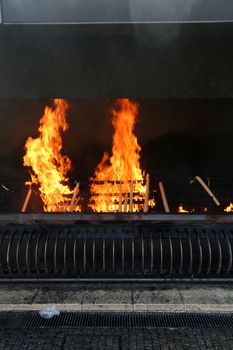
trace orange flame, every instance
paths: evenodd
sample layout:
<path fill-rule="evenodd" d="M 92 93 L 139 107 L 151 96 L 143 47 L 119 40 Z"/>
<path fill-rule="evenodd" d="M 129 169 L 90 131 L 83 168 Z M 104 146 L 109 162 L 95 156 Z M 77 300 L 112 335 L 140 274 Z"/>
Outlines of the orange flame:
<path fill-rule="evenodd" d="M 66 113 L 68 106 L 67 102 L 62 99 L 55 99 L 54 102 L 55 108 L 53 109 L 47 106 L 44 111 L 44 115 L 40 118 L 40 125 L 38 129 L 39 133 L 39 137 L 34 139 L 31 137 L 28 138 L 25 145 L 26 153 L 24 157 L 24 166 L 31 167 L 33 171 L 31 175 L 31 181 L 25 183 L 28 185 L 35 184 L 39 185 L 40 195 L 44 205 L 44 211 L 53 212 L 67 211 L 71 200 L 71 196 L 73 192 L 68 185 L 67 173 L 71 168 L 71 162 L 69 158 L 61 154 L 62 144 L 61 132 L 64 132 L 69 128 L 66 120 Z M 74 210 L 79 210 L 78 205 Z"/>
<path fill-rule="evenodd" d="M 229 206 L 224 209 L 225 212 L 233 212 L 233 203 L 230 203 Z"/>
<path fill-rule="evenodd" d="M 91 178 L 92 182 L 90 189 L 92 196 L 90 206 L 94 211 L 100 212 L 123 211 L 141 211 L 143 208 L 143 200 L 145 196 L 146 190 L 142 171 L 140 167 L 140 152 L 141 148 L 138 144 L 137 139 L 133 132 L 134 127 L 137 119 L 138 111 L 138 105 L 127 99 L 117 100 L 117 108 L 112 111 L 112 122 L 114 129 L 112 152 L 111 158 L 108 153 L 104 153 L 103 157 L 96 170 L 93 178 Z M 154 206 L 153 200 L 149 200 L 149 205 Z"/>
<path fill-rule="evenodd" d="M 189 211 L 184 209 L 183 206 L 183 204 L 181 204 L 178 209 L 178 212 L 181 213 L 189 213 Z"/>

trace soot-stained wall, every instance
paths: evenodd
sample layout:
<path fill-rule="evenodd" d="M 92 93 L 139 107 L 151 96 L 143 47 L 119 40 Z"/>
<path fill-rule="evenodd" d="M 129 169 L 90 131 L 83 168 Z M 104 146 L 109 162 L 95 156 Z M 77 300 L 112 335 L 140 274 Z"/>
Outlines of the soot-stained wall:
<path fill-rule="evenodd" d="M 0 25 L 0 98 L 51 98 L 55 97 L 74 98 L 114 98 L 118 97 L 145 98 L 233 98 L 233 23 L 187 24 L 166 24 L 76 25 L 63 26 L 59 25 L 37 25 Z"/>

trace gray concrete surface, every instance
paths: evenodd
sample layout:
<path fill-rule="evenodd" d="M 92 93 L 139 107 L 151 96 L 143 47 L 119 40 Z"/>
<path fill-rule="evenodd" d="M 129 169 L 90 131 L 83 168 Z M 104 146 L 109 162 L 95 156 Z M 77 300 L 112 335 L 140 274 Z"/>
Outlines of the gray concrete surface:
<path fill-rule="evenodd" d="M 232 350 L 233 346 L 233 334 L 231 329 L 215 329 L 217 328 L 203 329 L 173 328 L 134 329 L 126 328 L 85 329 L 75 328 L 58 329 L 54 328 L 48 329 L 30 329 L 0 330 L 0 349 L 7 350 L 16 350 L 20 349 L 35 350 L 33 349 L 42 350 L 101 350 L 105 349 L 118 350 L 128 349 L 137 350 L 207 350 L 213 349 L 218 350 Z"/>
<path fill-rule="evenodd" d="M 2 284 L 0 287 L 0 311 L 7 310 L 38 310 L 48 305 L 55 304 L 62 310 L 95 310 L 138 311 L 225 311 L 233 312 L 233 289 L 231 285 L 137 285 L 102 285 L 98 286 L 94 285 L 57 284 L 45 285 L 19 284 Z"/>

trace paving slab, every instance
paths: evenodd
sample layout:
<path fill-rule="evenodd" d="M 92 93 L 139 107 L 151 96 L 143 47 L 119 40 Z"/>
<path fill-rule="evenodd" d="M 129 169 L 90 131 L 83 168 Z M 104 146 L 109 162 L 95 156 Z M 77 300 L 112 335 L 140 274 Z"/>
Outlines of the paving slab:
<path fill-rule="evenodd" d="M 137 290 L 133 291 L 133 303 L 136 304 L 170 304 L 168 303 L 177 304 L 181 304 L 182 300 L 181 296 L 179 292 L 180 291 L 175 288 L 168 288 L 164 289 L 160 289 L 156 290 L 157 289 L 151 290 Z"/>
<path fill-rule="evenodd" d="M 39 310 L 49 305 L 56 305 L 62 310 L 72 310 L 121 311 L 203 311 L 233 312 L 233 289 L 231 285 L 154 285 L 134 285 L 130 284 L 124 285 L 86 285 L 64 284 L 34 285 L 20 284 L 12 285 L 2 284 L 0 287 L 0 310 Z"/>
<path fill-rule="evenodd" d="M 195 286 L 192 288 L 187 288 L 189 289 L 184 288 L 179 290 L 180 293 L 184 303 L 188 304 L 190 303 L 194 304 L 196 303 L 205 304 L 206 302 L 215 304 L 233 304 L 233 288 L 228 288 L 215 286 L 211 287 L 204 287 L 206 286 L 200 287 Z"/>
<path fill-rule="evenodd" d="M 35 297 L 38 292 L 38 288 L 32 287 L 31 288 L 27 286 L 20 286 L 16 285 L 15 287 L 3 285 L 4 286 L 0 286 L 0 303 L 10 303 L 14 302 L 21 303 L 26 303 L 30 304 L 34 302 Z"/>

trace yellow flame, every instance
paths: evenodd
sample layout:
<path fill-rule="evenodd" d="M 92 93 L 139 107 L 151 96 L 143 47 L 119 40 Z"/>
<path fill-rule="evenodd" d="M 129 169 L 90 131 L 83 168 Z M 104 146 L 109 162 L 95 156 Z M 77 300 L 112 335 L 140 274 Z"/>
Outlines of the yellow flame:
<path fill-rule="evenodd" d="M 94 211 L 100 212 L 123 211 L 141 211 L 143 208 L 143 201 L 146 191 L 146 187 L 142 171 L 140 165 L 140 152 L 141 148 L 138 143 L 133 131 L 138 115 L 138 105 L 128 99 L 117 100 L 117 108 L 112 111 L 112 122 L 114 129 L 112 152 L 111 158 L 106 152 L 96 169 L 93 178 L 91 178 L 92 183 L 90 189 L 92 196 L 90 206 Z M 154 206 L 153 199 L 149 201 L 149 205 Z"/>
<path fill-rule="evenodd" d="M 224 209 L 225 212 L 233 212 L 233 203 L 230 203 L 229 206 Z"/>
<path fill-rule="evenodd" d="M 178 212 L 181 213 L 189 213 L 189 211 L 183 208 L 183 204 L 181 204 L 178 209 Z"/>
<path fill-rule="evenodd" d="M 66 113 L 68 106 L 67 102 L 62 99 L 55 99 L 54 102 L 55 109 L 46 106 L 44 113 L 40 120 L 39 130 L 39 136 L 36 138 L 29 137 L 26 142 L 25 147 L 26 153 L 24 157 L 24 165 L 32 168 L 31 181 L 25 183 L 28 185 L 35 184 L 39 185 L 40 195 L 44 205 L 44 211 L 53 212 L 67 211 L 69 208 L 70 202 L 73 192 L 69 187 L 68 183 L 67 174 L 71 167 L 71 162 L 69 158 L 61 154 L 62 146 L 62 142 L 61 133 L 66 131 L 68 128 L 68 124 L 66 120 Z M 77 205 L 75 209 L 78 212 L 80 209 Z"/>

